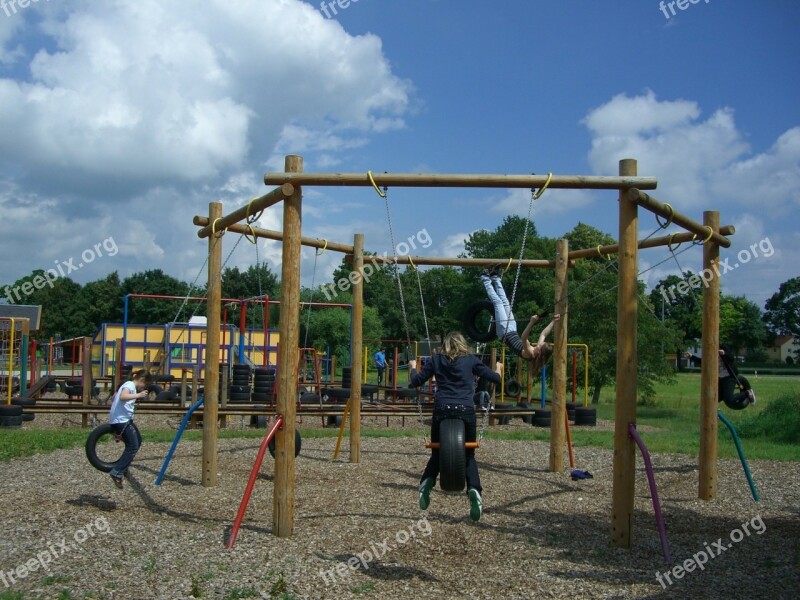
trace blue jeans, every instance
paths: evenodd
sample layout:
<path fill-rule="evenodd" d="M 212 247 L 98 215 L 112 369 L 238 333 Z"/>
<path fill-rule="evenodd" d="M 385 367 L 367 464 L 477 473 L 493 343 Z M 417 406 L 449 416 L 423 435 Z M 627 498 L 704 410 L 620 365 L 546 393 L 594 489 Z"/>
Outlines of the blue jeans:
<path fill-rule="evenodd" d="M 495 275 L 491 276 L 482 275 L 480 279 L 486 290 L 488 297 L 493 304 L 497 337 L 502 340 L 506 334 L 517 331 L 516 321 L 503 287 L 499 276 Z"/>
<path fill-rule="evenodd" d="M 135 423 L 131 420 L 126 423 L 118 423 L 112 424 L 112 429 L 115 434 L 121 435 L 125 445 L 125 449 L 122 455 L 110 472 L 113 477 L 122 477 L 127 471 L 142 443 L 141 435 Z"/>

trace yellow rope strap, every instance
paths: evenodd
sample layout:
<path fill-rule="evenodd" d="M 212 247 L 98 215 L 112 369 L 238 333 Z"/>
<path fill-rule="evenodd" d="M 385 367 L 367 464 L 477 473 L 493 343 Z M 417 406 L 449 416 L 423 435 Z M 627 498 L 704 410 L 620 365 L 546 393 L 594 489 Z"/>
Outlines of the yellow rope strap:
<path fill-rule="evenodd" d="M 328 241 L 327 239 L 323 239 L 324 243 L 324 247 L 320 250 L 317 251 L 318 255 L 323 255 L 326 250 L 328 246 Z"/>
<path fill-rule="evenodd" d="M 381 198 L 385 198 L 386 196 L 385 192 L 384 192 L 380 189 L 376 183 L 372 174 L 371 170 L 369 171 L 368 172 L 368 177 L 370 181 L 370 182 L 375 190 Z"/>
<path fill-rule="evenodd" d="M 243 232 L 244 237 L 253 244 L 257 246 L 257 240 L 255 232 L 250 222 L 246 222 L 246 226 L 250 231 L 252 238 L 248 234 L 247 232 Z"/>
<path fill-rule="evenodd" d="M 409 254 L 408 258 L 410 265 L 414 270 L 418 270 L 417 269 L 415 265 L 411 256 Z"/>
<path fill-rule="evenodd" d="M 674 252 L 679 248 L 681 244 L 680 241 L 673 249 L 673 244 L 674 238 L 677 234 L 678 233 L 673 233 L 669 236 L 668 243 L 668 248 L 670 252 Z"/>
<path fill-rule="evenodd" d="M 713 228 L 709 226 L 705 226 L 708 230 L 709 231 L 708 236 L 702 243 L 704 244 L 708 243 L 711 239 L 714 233 L 714 232 Z"/>
<path fill-rule="evenodd" d="M 656 212 L 655 217 L 658 224 L 662 229 L 666 229 L 672 223 L 674 216 L 674 209 L 669 203 L 665 203 L 665 205 L 669 210 L 669 216 L 665 222 L 660 221 L 660 217 Z"/>
<path fill-rule="evenodd" d="M 601 246 L 602 245 L 598 244 L 597 249 L 598 256 L 602 258 L 605 257 L 607 261 L 611 261 L 611 257 L 609 253 L 604 255 L 601 251 Z"/>
<path fill-rule="evenodd" d="M 218 233 L 216 231 L 216 226 L 217 222 L 222 220 L 221 216 L 220 218 L 215 219 L 212 223 L 212 234 L 216 237 L 221 237 L 227 230 L 227 228 Z"/>
<path fill-rule="evenodd" d="M 504 270 L 507 271 L 511 268 L 512 264 L 513 258 L 509 258 L 507 265 Z"/>
<path fill-rule="evenodd" d="M 538 200 L 543 194 L 547 189 L 552 179 L 553 174 L 549 171 L 548 177 L 543 187 L 538 190 L 533 196 L 534 200 Z"/>

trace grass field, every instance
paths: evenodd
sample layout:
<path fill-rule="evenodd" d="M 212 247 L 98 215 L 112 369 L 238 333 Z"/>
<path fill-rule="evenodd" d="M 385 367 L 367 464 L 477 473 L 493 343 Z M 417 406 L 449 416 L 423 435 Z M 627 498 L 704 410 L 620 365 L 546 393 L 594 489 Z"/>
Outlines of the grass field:
<path fill-rule="evenodd" d="M 691 373 L 679 375 L 673 385 L 658 384 L 654 404 L 638 407 L 638 423 L 642 426 L 651 426 L 657 430 L 644 432 L 643 437 L 650 451 L 684 454 L 697 456 L 699 447 L 699 399 L 700 375 Z M 79 446 L 85 443 L 87 431 L 82 429 L 41 430 L 27 429 L 0 431 L 0 461 L 6 461 L 12 458 Z M 758 396 L 757 404 L 741 411 L 735 411 L 721 405 L 723 412 L 737 428 L 752 419 L 778 398 L 789 395 L 800 396 L 800 377 L 772 376 L 762 376 L 750 380 Z M 768 436 L 742 438 L 743 445 L 748 459 L 760 459 L 784 461 L 800 461 L 800 445 L 793 443 L 781 443 Z M 535 440 L 549 440 L 549 429 L 529 428 L 502 429 L 490 428 L 485 436 L 489 439 Z M 587 428 L 571 431 L 575 447 L 588 446 L 613 447 L 613 432 Z M 365 437 L 421 437 L 420 427 L 408 422 L 404 429 L 366 428 L 361 430 Z M 596 406 L 599 419 L 614 420 L 614 387 L 609 387 L 601 392 L 601 402 Z M 726 428 L 720 423 L 718 452 L 721 457 L 737 457 L 735 446 Z M 173 430 L 146 430 L 142 432 L 145 442 L 170 442 L 174 435 Z M 264 430 L 231 430 L 220 431 L 220 438 L 263 438 Z M 302 427 L 303 437 L 335 437 L 337 430 L 314 427 Z M 202 439 L 202 431 L 186 431 L 183 439 L 192 440 Z"/>

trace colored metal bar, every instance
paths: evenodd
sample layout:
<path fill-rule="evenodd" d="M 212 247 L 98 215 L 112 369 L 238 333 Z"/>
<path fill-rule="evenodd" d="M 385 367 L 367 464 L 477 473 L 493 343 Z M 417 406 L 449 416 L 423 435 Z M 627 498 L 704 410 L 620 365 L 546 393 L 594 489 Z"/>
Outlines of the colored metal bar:
<path fill-rule="evenodd" d="M 721 411 L 718 411 L 718 417 L 726 426 L 729 430 L 732 436 L 741 462 L 753 497 L 755 502 L 757 503 L 761 500 L 755 486 L 753 478 L 741 444 L 740 439 L 736 430 L 732 423 L 727 419 Z"/>
<path fill-rule="evenodd" d="M 155 481 L 155 485 L 159 485 L 161 484 L 166 473 L 167 468 L 176 448 L 193 412 L 199 408 L 204 403 L 204 397 L 201 397 L 195 404 L 190 407 L 184 416 L 174 438 L 171 446 L 166 456 L 159 473 Z"/>

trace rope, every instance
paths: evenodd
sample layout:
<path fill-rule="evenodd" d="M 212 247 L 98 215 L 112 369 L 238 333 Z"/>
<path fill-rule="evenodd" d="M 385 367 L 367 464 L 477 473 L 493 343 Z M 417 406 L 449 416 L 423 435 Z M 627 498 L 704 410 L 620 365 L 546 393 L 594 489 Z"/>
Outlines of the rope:
<path fill-rule="evenodd" d="M 308 348 L 308 338 L 310 327 L 312 306 L 315 288 L 315 279 L 317 267 L 317 259 L 320 254 L 319 249 L 315 249 L 314 262 L 312 274 L 311 293 L 308 305 L 306 325 L 303 347 Z M 327 247 L 327 240 L 326 245 Z"/>

